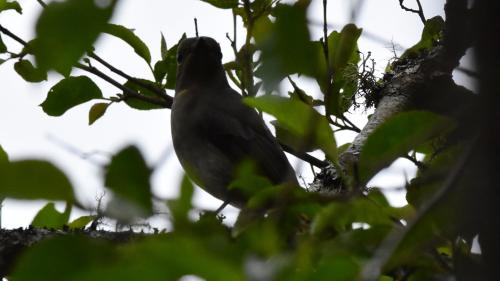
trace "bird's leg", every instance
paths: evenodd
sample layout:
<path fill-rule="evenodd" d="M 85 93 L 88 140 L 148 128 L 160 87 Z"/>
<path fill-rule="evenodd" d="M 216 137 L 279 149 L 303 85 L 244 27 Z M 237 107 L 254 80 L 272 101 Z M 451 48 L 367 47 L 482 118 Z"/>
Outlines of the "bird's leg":
<path fill-rule="evenodd" d="M 229 203 L 229 200 L 227 200 L 223 202 L 220 207 L 216 209 L 215 213 L 216 215 L 220 213 Z"/>

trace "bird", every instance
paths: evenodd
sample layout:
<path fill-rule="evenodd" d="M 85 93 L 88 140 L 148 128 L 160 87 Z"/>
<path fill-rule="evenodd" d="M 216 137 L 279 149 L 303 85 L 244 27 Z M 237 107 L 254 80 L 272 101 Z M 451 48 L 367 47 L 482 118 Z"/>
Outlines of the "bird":
<path fill-rule="evenodd" d="M 220 209 L 229 204 L 240 209 L 244 207 L 251 195 L 229 186 L 235 180 L 238 167 L 244 161 L 250 160 L 254 165 L 258 174 L 266 178 L 274 185 L 286 183 L 299 186 L 295 172 L 277 140 L 272 134 L 257 111 L 242 102 L 242 96 L 229 85 L 222 63 L 222 51 L 217 41 L 209 37 L 200 36 L 185 39 L 179 43 L 177 53 L 177 68 L 175 94 L 171 110 L 171 132 L 174 150 L 181 165 L 191 180 L 210 194 L 224 202 Z"/>

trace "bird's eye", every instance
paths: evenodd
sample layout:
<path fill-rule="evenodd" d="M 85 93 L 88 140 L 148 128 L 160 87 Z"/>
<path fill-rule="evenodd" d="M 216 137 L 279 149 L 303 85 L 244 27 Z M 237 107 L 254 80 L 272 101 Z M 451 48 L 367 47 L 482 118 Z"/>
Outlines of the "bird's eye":
<path fill-rule="evenodd" d="M 182 63 L 183 59 L 184 59 L 184 55 L 180 53 L 178 54 L 177 55 L 177 62 L 178 64 Z"/>

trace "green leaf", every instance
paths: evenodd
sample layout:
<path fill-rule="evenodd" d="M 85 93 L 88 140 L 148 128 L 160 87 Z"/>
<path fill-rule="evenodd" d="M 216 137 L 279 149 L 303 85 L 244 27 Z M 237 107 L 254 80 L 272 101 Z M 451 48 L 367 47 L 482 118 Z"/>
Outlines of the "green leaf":
<path fill-rule="evenodd" d="M 20 14 L 22 14 L 22 9 L 20 5 L 17 1 L 13 1 L 9 2 L 6 0 L 0 0 L 0 12 L 2 12 L 8 10 L 14 10 Z"/>
<path fill-rule="evenodd" d="M 356 91 L 357 87 L 357 63 L 361 60 L 358 51 L 357 41 L 362 33 L 362 29 L 357 28 L 355 24 L 346 24 L 340 32 L 334 31 L 328 36 L 329 58 L 329 62 L 334 74 L 333 79 L 333 88 L 328 92 L 325 73 L 320 73 L 316 78 L 325 96 L 325 101 L 327 113 L 329 115 L 341 116 L 344 112 L 348 110 L 351 104 L 352 98 Z M 325 65 L 322 69 L 327 67 Z"/>
<path fill-rule="evenodd" d="M 168 205 L 173 217 L 175 226 L 176 229 L 184 224 L 188 221 L 188 213 L 192 207 L 192 199 L 194 191 L 194 187 L 187 175 L 184 175 L 180 188 L 180 196 L 175 200 L 168 202 Z"/>
<path fill-rule="evenodd" d="M 318 235 L 326 233 L 333 229 L 338 232 L 342 232 L 351 229 L 353 223 L 358 223 L 362 222 L 372 225 L 393 226 L 393 222 L 389 216 L 383 211 L 383 207 L 368 199 L 363 197 L 360 197 L 348 202 L 338 202 L 332 203 L 320 211 L 314 219 L 311 228 L 311 230 L 314 235 Z"/>
<path fill-rule="evenodd" d="M 75 235 L 68 235 L 66 236 L 58 236 L 35 243 L 20 256 L 10 277 L 15 280 L 22 281 L 32 280 L 49 281 L 86 280 L 77 277 L 94 268 L 110 262 L 117 259 L 114 253 L 111 243 L 96 239 L 91 239 Z M 88 280 L 103 280 L 103 275 L 102 277 Z M 47 253 L 50 253 L 51 258 L 47 258 Z M 53 267 L 57 263 L 57 270 Z"/>
<path fill-rule="evenodd" d="M 280 143 L 284 144 L 292 148 L 297 151 L 307 152 L 311 152 L 314 150 L 319 149 L 314 143 L 310 142 L 304 142 L 302 138 L 298 136 L 289 130 L 288 130 L 286 126 L 282 126 L 276 119 L 270 122 L 275 128 L 275 132 L 276 136 Z"/>
<path fill-rule="evenodd" d="M 0 163 L 7 163 L 9 160 L 8 155 L 2 147 L 0 144 Z"/>
<path fill-rule="evenodd" d="M 165 88 L 170 89 L 175 89 L 176 78 L 177 64 L 177 52 L 178 46 L 182 40 L 186 39 L 186 35 L 185 32 L 179 40 L 178 43 L 173 46 L 167 51 L 165 56 L 162 60 L 157 62 L 154 67 L 154 74 L 156 82 L 162 82 L 166 75 L 166 81 Z"/>
<path fill-rule="evenodd" d="M 262 176 L 258 175 L 258 170 L 256 164 L 250 160 L 246 160 L 241 162 L 236 169 L 235 178 L 228 187 L 228 189 L 237 189 L 243 193 L 246 196 L 250 197 L 265 189 L 273 186 L 271 182 L 266 178 Z"/>
<path fill-rule="evenodd" d="M 228 9 L 235 8 L 238 6 L 238 0 L 200 0 L 202 1 L 210 4 L 218 8 L 224 9 Z"/>
<path fill-rule="evenodd" d="M 410 48 L 405 51 L 401 56 L 401 58 L 411 57 L 416 55 L 423 50 L 431 48 L 435 43 L 441 39 L 445 24 L 443 18 L 436 16 L 427 20 L 424 26 L 421 37 L 420 41 L 416 44 Z"/>
<path fill-rule="evenodd" d="M 294 135 L 298 139 L 303 140 L 303 147 L 307 147 L 311 144 L 315 146 L 320 147 L 331 161 L 336 161 L 337 155 L 337 149 L 335 139 L 333 132 L 324 116 L 323 116 L 309 106 L 299 101 L 271 95 L 261 96 L 262 97 L 252 98 L 249 97 L 244 99 L 244 103 L 270 114 L 276 117 L 280 126 L 286 129 L 289 133 Z"/>
<path fill-rule="evenodd" d="M 340 33 L 334 31 L 328 36 L 329 52 L 330 63 L 335 73 L 341 71 L 350 63 L 357 63 L 359 59 L 358 49 L 357 42 L 362 33 L 362 29 L 358 28 L 353 24 L 348 24 L 343 27 Z"/>
<path fill-rule="evenodd" d="M 89 113 L 89 125 L 91 125 L 97 120 L 102 117 L 105 113 L 110 104 L 111 103 L 96 103 L 90 108 Z"/>
<path fill-rule="evenodd" d="M 135 53 L 145 60 L 148 64 L 151 63 L 151 55 L 149 50 L 146 44 L 136 35 L 135 35 L 133 31 L 123 26 L 109 23 L 105 26 L 104 32 L 119 38 L 125 42 L 134 49 Z"/>
<path fill-rule="evenodd" d="M 47 80 L 47 74 L 46 72 L 39 69 L 35 68 L 31 62 L 27 60 L 20 60 L 14 64 L 14 68 L 15 70 L 25 81 L 30 82 L 40 82 L 46 80 Z"/>
<path fill-rule="evenodd" d="M 0 197 L 7 197 L 19 199 L 26 199 L 30 200 L 34 199 L 59 200 L 72 202 L 70 201 L 75 201 L 71 184 L 65 174 L 51 163 L 45 161 L 35 160 L 25 160 L 6 163 L 0 162 Z"/>
<path fill-rule="evenodd" d="M 150 182 L 151 170 L 147 165 L 141 153 L 137 147 L 133 146 L 128 146 L 112 157 L 111 161 L 106 170 L 105 179 L 105 185 L 116 195 L 121 199 L 125 200 L 139 207 L 144 214 L 152 214 L 151 187 Z"/>
<path fill-rule="evenodd" d="M 4 53 L 7 52 L 7 48 L 2 39 L 1 34 L 0 35 L 0 53 Z"/>
<path fill-rule="evenodd" d="M 144 101 L 131 97 L 130 97 L 125 100 L 125 102 L 127 105 L 135 109 L 143 110 L 160 109 L 165 108 L 161 106 Z M 124 86 L 133 90 L 137 92 L 142 95 L 150 97 L 157 97 L 157 95 L 152 91 L 136 83 L 132 80 L 128 80 L 124 85 Z M 135 78 L 145 84 L 151 85 L 153 87 L 157 87 L 155 83 L 150 80 Z"/>
<path fill-rule="evenodd" d="M 163 33 L 161 33 L 161 41 L 160 45 L 161 55 L 162 60 L 163 60 L 167 57 L 168 51 L 167 44 L 165 39 Z"/>
<path fill-rule="evenodd" d="M 70 73 L 72 66 L 90 49 L 100 33 L 105 30 L 106 25 L 112 14 L 116 1 L 109 1 L 110 4 L 106 7 L 99 7 L 96 0 L 68 0 L 63 2 L 55 1 L 51 1 L 43 10 L 37 21 L 35 29 L 36 33 L 36 39 L 32 47 L 38 67 L 43 70 L 48 70 L 53 69 L 66 76 Z"/>
<path fill-rule="evenodd" d="M 91 223 L 92 221 L 96 219 L 96 216 L 92 215 L 88 215 L 90 216 L 82 216 L 74 220 L 68 224 L 68 227 L 72 229 L 80 229 L 84 228 L 87 224 Z"/>
<path fill-rule="evenodd" d="M 364 184 L 379 171 L 407 152 L 438 134 L 451 125 L 450 120 L 440 116 L 429 112 L 419 111 L 410 111 L 401 113 L 391 118 L 379 126 L 368 138 L 360 153 L 359 167 L 360 183 Z"/>
<path fill-rule="evenodd" d="M 205 280 L 238 281 L 246 280 L 241 264 L 241 260 L 233 255 L 228 255 L 220 248 L 227 245 L 221 236 L 216 237 L 214 248 L 209 246 L 198 238 L 188 233 L 184 235 L 145 237 L 133 243 L 124 243 L 118 247 L 109 242 L 97 239 L 92 239 L 74 235 L 54 237 L 37 243 L 25 251 L 17 261 L 11 276 L 13 280 L 20 281 L 34 280 L 41 281 L 75 281 L 98 280 L 139 280 L 144 281 L 167 280 L 178 280 L 187 275 L 195 275 Z M 205 236 L 212 237 L 208 232 Z M 51 258 L 46 258 L 49 252 Z M 57 265 L 56 270 L 53 265 Z"/>
<path fill-rule="evenodd" d="M 36 227 L 43 228 L 43 227 L 48 228 L 60 229 L 67 224 L 71 212 L 72 206 L 71 204 L 66 204 L 66 208 L 62 213 L 56 210 L 54 203 L 50 202 L 45 205 L 36 215 L 31 223 L 31 225 Z"/>
<path fill-rule="evenodd" d="M 293 6 L 287 5 L 279 5 L 274 9 L 276 20 L 269 29 L 269 35 L 259 40 L 263 41 L 257 46 L 262 50 L 262 67 L 257 70 L 257 75 L 264 80 L 264 85 L 266 89 L 274 88 L 278 82 L 288 75 L 296 73 L 312 76 L 317 72 L 317 58 L 318 54 L 315 52 L 314 45 L 310 40 L 308 28 L 308 23 L 306 17 L 307 5 L 301 5 L 302 1 Z"/>
<path fill-rule="evenodd" d="M 94 99 L 102 98 L 102 92 L 92 80 L 85 76 L 79 76 L 73 77 L 73 76 L 61 80 L 51 88 L 45 101 L 40 106 L 43 108 L 44 112 L 51 116 L 60 116 L 73 107 Z"/>

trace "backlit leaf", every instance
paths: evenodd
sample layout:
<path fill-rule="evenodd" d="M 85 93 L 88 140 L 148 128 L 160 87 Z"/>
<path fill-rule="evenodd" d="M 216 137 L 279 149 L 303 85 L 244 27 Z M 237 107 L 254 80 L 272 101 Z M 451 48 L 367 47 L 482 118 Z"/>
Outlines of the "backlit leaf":
<path fill-rule="evenodd" d="M 401 113 L 391 118 L 378 127 L 368 138 L 361 151 L 359 163 L 359 172 L 361 183 L 364 184 L 379 171 L 407 152 L 443 131 L 445 128 L 449 128 L 451 124 L 449 120 L 433 113 L 421 111 L 410 111 Z"/>
<path fill-rule="evenodd" d="M 62 213 L 56 210 L 54 203 L 50 202 L 45 205 L 36 215 L 31 223 L 31 225 L 36 227 L 43 228 L 43 227 L 48 228 L 60 229 L 68 222 L 71 211 L 71 204 L 66 204 L 66 208 Z"/>
<path fill-rule="evenodd" d="M 70 73 L 72 67 L 92 46 L 101 32 L 105 29 L 106 25 L 112 14 L 116 1 L 109 1 L 109 4 L 105 7 L 98 6 L 98 1 L 90 0 L 68 0 L 63 2 L 57 1 L 51 1 L 43 10 L 37 21 L 35 29 L 36 33 L 36 39 L 32 47 L 38 67 L 43 70 L 53 69 L 66 76 Z"/>
<path fill-rule="evenodd" d="M 21 161 L 15 161 L 8 163 L 4 162 L 0 162 L 0 197 L 6 197 L 18 199 L 30 199 L 28 200 L 39 199 L 69 201 L 74 201 L 74 197 L 72 187 L 66 175 L 54 165 L 48 162 L 39 160 L 23 160 Z"/>
<path fill-rule="evenodd" d="M 244 102 L 249 105 L 272 115 L 277 118 L 279 125 L 304 142 L 304 147 L 308 147 L 312 144 L 322 149 L 330 160 L 336 161 L 337 153 L 337 148 L 333 132 L 324 116 L 320 114 L 311 107 L 300 101 L 290 99 L 272 95 L 268 95 L 255 98 L 245 98 Z"/>
<path fill-rule="evenodd" d="M 104 115 L 107 109 L 110 104 L 108 103 L 96 103 L 90 108 L 89 113 L 89 125 L 91 125 L 100 118 Z"/>
<path fill-rule="evenodd" d="M 150 178 L 151 174 L 151 170 L 147 165 L 141 153 L 137 147 L 133 146 L 128 146 L 120 151 L 112 157 L 110 164 L 107 167 L 105 177 L 105 185 L 116 195 L 125 200 L 134 204 L 138 207 L 140 207 L 145 214 L 149 214 L 152 212 L 151 189 Z"/>

